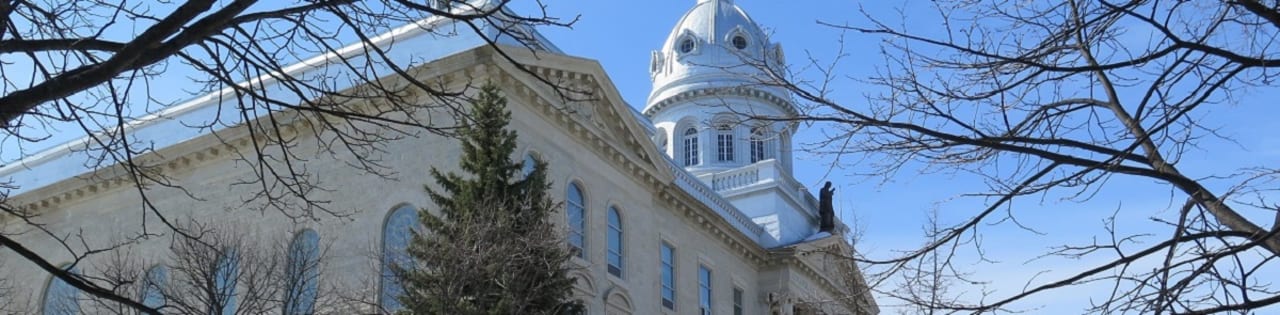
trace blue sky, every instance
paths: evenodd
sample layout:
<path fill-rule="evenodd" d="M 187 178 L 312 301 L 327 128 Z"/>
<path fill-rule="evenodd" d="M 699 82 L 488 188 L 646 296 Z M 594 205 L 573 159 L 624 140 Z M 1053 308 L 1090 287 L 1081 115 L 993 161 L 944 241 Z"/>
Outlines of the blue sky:
<path fill-rule="evenodd" d="M 1082 270 L 1102 258 L 1062 259 L 1035 259 L 1053 245 L 1086 244 L 1106 236 L 1104 218 L 1115 213 L 1118 233 L 1157 233 L 1148 239 L 1155 241 L 1169 233 L 1151 222 L 1153 216 L 1167 217 L 1180 203 L 1182 195 L 1149 180 L 1115 176 L 1088 202 L 1067 201 L 1068 191 L 1018 199 L 1010 210 L 1023 228 L 1011 222 L 980 226 L 982 248 L 990 261 L 979 261 L 975 255 L 961 255 L 956 265 L 973 273 L 976 279 L 992 281 L 984 285 L 955 285 L 950 292 L 965 292 L 963 298 L 980 299 L 984 290 L 991 294 L 988 300 L 1016 293 L 1026 284 L 1055 281 L 1070 272 Z M 796 161 L 796 177 L 814 191 L 827 179 L 836 183 L 841 218 L 861 231 L 860 250 L 878 259 L 922 243 L 922 228 L 930 211 L 937 211 L 942 223 L 956 223 L 986 205 L 982 199 L 957 197 L 964 193 L 985 192 L 982 179 L 966 173 L 923 171 L 921 164 L 912 165 L 888 178 L 856 176 L 865 166 L 854 165 L 849 168 L 827 168 L 832 157 L 798 153 Z M 650 85 L 647 67 L 651 51 L 660 47 L 678 19 L 695 1 L 628 2 L 577 0 L 548 0 L 550 14 L 565 17 L 581 14 L 581 20 L 571 29 L 543 29 L 543 33 L 569 54 L 599 60 L 631 106 L 644 107 Z M 868 25 L 860 10 L 896 23 L 900 6 L 908 20 L 902 24 L 936 23 L 937 12 L 925 6 L 929 1 L 784 1 L 735 0 L 772 35 L 772 40 L 782 44 L 793 67 L 805 63 L 808 57 L 830 61 L 840 46 L 841 32 L 815 23 Z M 1202 110 L 1206 124 L 1238 142 L 1207 140 L 1189 151 L 1180 165 L 1184 172 L 1200 176 L 1218 174 L 1253 165 L 1274 164 L 1280 157 L 1280 139 L 1258 133 L 1272 124 L 1266 100 L 1278 96 L 1265 88 L 1239 92 L 1240 102 Z M 861 95 L 876 89 L 851 80 L 870 76 L 881 59 L 878 48 L 884 38 L 847 32 L 843 37 L 847 59 L 837 68 L 848 77 L 836 86 L 841 99 L 852 105 L 862 101 Z M 1104 284 L 1053 291 L 1014 306 L 1038 314 L 1076 314 L 1089 304 L 1090 297 L 1104 297 L 1110 289 Z M 816 141 L 824 125 L 811 125 L 797 134 L 797 143 Z M 1280 272 L 1273 267 L 1260 273 L 1259 279 L 1280 279 Z M 1231 182 L 1208 180 L 1209 186 L 1222 191 Z M 1125 35 L 1144 41 L 1144 32 L 1134 31 Z M 811 71 L 799 73 L 802 78 L 816 75 Z M 1268 213 L 1254 213 L 1254 217 L 1265 218 Z M 884 313 L 896 313 L 891 306 Z"/>
<path fill-rule="evenodd" d="M 1103 218 L 1116 212 L 1120 232 L 1169 234 L 1150 223 L 1149 216 L 1166 216 L 1182 196 L 1148 180 L 1115 177 L 1088 203 L 1066 202 L 1062 193 L 1019 199 L 1011 210 L 1025 229 L 1010 223 L 980 226 L 982 247 L 990 261 L 982 262 L 972 255 L 962 255 L 956 264 L 981 280 L 993 281 L 985 286 L 958 285 L 950 290 L 978 300 L 984 290 L 996 298 L 1016 293 L 1033 275 L 1036 282 L 1055 280 L 1065 272 L 1078 271 L 1094 260 L 1034 260 L 1051 245 L 1086 243 L 1105 234 Z M 796 178 L 815 192 L 826 179 L 836 183 L 839 215 L 860 233 L 859 250 L 875 258 L 884 258 L 922 243 L 922 228 L 930 211 L 937 211 L 944 224 L 964 219 L 986 203 L 980 199 L 956 197 L 963 193 L 984 192 L 984 181 L 968 173 L 924 172 L 923 165 L 912 165 L 888 178 L 854 176 L 867 171 L 865 164 L 829 169 L 831 158 L 796 152 Z M 696 0 L 654 1 L 545 0 L 550 15 L 566 18 L 582 16 L 572 29 L 542 28 L 541 32 L 568 54 L 599 60 L 623 96 L 633 106 L 643 108 L 650 88 L 648 65 L 651 52 L 661 46 L 674 24 Z M 890 19 L 897 16 L 894 6 L 906 6 L 907 24 L 933 22 L 937 13 L 920 7 L 929 1 L 786 1 L 736 0 L 785 50 L 790 63 L 803 65 L 808 57 L 830 61 L 841 46 L 842 32 L 816 24 L 819 20 L 837 24 L 866 25 L 861 10 Z M 1190 151 L 1180 165 L 1187 174 L 1205 176 L 1252 165 L 1275 164 L 1280 158 L 1280 138 L 1264 134 L 1275 116 L 1268 106 L 1280 97 L 1275 91 L 1259 89 L 1242 92 L 1239 104 L 1213 107 L 1202 112 L 1206 123 L 1238 142 L 1208 141 Z M 855 33 L 843 34 L 845 53 L 850 56 L 837 68 L 847 77 L 837 84 L 837 97 L 852 104 L 862 102 L 862 94 L 875 92 L 875 88 L 852 80 L 870 76 L 882 60 L 878 48 L 883 38 Z M 1016 306 L 1040 314 L 1076 314 L 1092 297 L 1106 294 L 1106 285 L 1051 292 Z M 795 141 L 799 143 L 816 141 L 826 125 L 803 126 Z M 11 139 L 5 141 L 0 160 L 9 160 L 19 153 Z M 188 98 L 184 90 L 170 87 L 156 90 L 175 99 Z M 1264 270 L 1257 279 L 1280 279 L 1280 270 Z M 43 146 L 70 140 L 62 134 L 39 145 Z M 895 313 L 888 299 L 879 299 L 887 314 Z M 518 12 L 533 12 L 524 1 L 516 1 Z M 1211 188 L 1220 189 L 1229 182 L 1209 180 Z M 814 76 L 812 71 L 798 73 L 801 78 Z M 1139 31 L 1128 36 L 1142 37 Z"/>

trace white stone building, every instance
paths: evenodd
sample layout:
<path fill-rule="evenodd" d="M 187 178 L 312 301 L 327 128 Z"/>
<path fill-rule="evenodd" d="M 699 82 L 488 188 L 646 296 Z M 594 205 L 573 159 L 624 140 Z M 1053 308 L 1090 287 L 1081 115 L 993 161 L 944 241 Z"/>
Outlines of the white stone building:
<path fill-rule="evenodd" d="M 580 246 L 583 254 L 569 263 L 579 266 L 577 294 L 592 314 L 875 314 L 879 311 L 856 267 L 842 256 L 852 252 L 841 236 L 847 228 L 839 226 L 834 233 L 818 232 L 818 200 L 792 177 L 791 140 L 796 124 L 743 119 L 747 115 L 788 116 L 797 112 L 787 91 L 758 84 L 783 62 L 782 50 L 731 0 L 698 0 L 651 59 L 653 90 L 642 111 L 625 104 L 598 62 L 564 54 L 533 29 L 520 29 L 538 50 L 516 48 L 514 39 L 496 35 L 494 24 L 485 26 L 486 35 L 499 39 L 494 47 L 472 32 L 442 38 L 425 30 L 455 27 L 450 20 L 430 19 L 376 39 L 398 61 L 416 60 L 413 76 L 453 88 L 486 81 L 497 83 L 507 98 L 521 146 L 519 158 L 534 157 L 547 161 L 554 196 L 566 203 L 565 215 L 558 220 L 571 235 L 570 246 Z M 401 248 L 417 208 L 434 209 L 422 188 L 429 169 L 455 170 L 459 154 L 455 139 L 425 135 L 394 140 L 377 158 L 400 176 L 395 180 L 359 173 L 340 156 L 325 155 L 306 161 L 305 167 L 331 185 L 331 191 L 317 192 L 339 209 L 358 209 L 347 217 L 296 221 L 280 213 L 236 211 L 255 187 L 234 184 L 253 173 L 234 158 L 255 148 L 250 134 L 237 125 L 216 127 L 217 137 L 208 130 L 182 127 L 236 110 L 219 103 L 234 101 L 211 94 L 168 109 L 133 126 L 130 136 L 154 145 L 156 151 L 145 157 L 197 198 L 162 187 L 149 187 L 148 201 L 171 216 L 235 226 L 253 237 L 282 237 L 331 244 L 325 276 L 335 283 L 367 286 L 386 306 L 395 286 L 380 280 L 379 256 L 362 254 L 372 248 L 385 259 Z M 87 140 L 63 145 L 0 168 L 0 180 L 14 182 L 6 192 L 11 206 L 36 212 L 54 235 L 87 235 L 89 240 L 107 240 L 153 216 L 140 211 L 138 189 L 117 167 L 85 168 Z M 28 310 L 49 315 L 81 310 L 53 304 L 81 296 L 14 253 L 0 249 L 1 275 L 31 289 Z M 39 233 L 23 233 L 15 238 L 57 263 L 70 263 L 72 256 L 63 247 Z M 132 253 L 154 263 L 152 270 L 163 270 L 171 239 L 163 236 L 132 245 Z M 593 92 L 590 101 L 567 101 L 535 76 Z M 304 140 L 298 150 L 315 149 L 325 140 L 309 132 L 301 121 L 294 121 L 283 130 Z M 301 73 L 324 67 L 328 59 L 322 55 L 290 69 Z M 11 216 L 0 216 L 0 227 L 11 233 L 30 229 Z M 533 72 L 521 71 L 497 53 L 498 48 Z M 96 255 L 76 267 L 91 274 Z M 445 119 L 422 112 L 422 119 Z"/>

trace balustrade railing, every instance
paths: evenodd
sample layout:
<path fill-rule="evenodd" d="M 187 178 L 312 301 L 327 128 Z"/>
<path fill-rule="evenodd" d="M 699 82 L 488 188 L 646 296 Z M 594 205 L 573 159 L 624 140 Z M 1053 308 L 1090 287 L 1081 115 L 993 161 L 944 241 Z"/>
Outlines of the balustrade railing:
<path fill-rule="evenodd" d="M 729 202 L 722 197 L 713 189 L 674 163 L 669 163 L 675 175 L 675 181 L 677 185 L 689 193 L 697 199 L 710 207 L 736 227 L 737 227 L 754 238 L 758 238 L 765 233 L 764 229 L 753 221 Z"/>
<path fill-rule="evenodd" d="M 722 193 L 762 183 L 777 182 L 784 194 L 802 205 L 808 211 L 815 213 L 818 205 L 815 197 L 803 186 L 781 167 L 777 160 L 767 160 L 740 168 L 717 173 L 705 174 L 697 177 L 709 185 L 717 193 Z"/>

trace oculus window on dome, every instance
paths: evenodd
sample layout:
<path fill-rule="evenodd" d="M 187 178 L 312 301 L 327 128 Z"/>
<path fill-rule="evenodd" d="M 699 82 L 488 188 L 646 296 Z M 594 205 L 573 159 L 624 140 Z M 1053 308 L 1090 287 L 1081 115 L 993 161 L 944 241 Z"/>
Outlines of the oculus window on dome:
<path fill-rule="evenodd" d="M 687 55 L 695 53 L 699 47 L 698 38 L 690 29 L 683 29 L 681 32 L 672 48 L 680 55 Z"/>
<path fill-rule="evenodd" d="M 747 48 L 748 44 L 746 38 L 741 35 L 736 35 L 732 38 L 731 42 L 733 46 L 737 49 L 741 50 Z"/>

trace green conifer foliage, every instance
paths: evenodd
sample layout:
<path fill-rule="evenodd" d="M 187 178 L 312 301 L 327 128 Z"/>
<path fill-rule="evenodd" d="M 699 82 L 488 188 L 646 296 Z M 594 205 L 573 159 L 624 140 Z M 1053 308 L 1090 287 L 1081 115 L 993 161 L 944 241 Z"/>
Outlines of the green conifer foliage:
<path fill-rule="evenodd" d="M 512 115 L 505 109 L 506 101 L 494 85 L 485 85 L 471 104 L 470 123 L 461 132 L 461 174 L 441 172 L 433 167 L 431 174 L 439 188 L 426 187 L 429 196 L 439 209 L 439 215 L 422 210 L 420 216 L 425 232 L 413 234 L 408 250 L 416 265 L 396 267 L 406 289 L 400 299 L 404 309 L 398 314 L 569 314 L 579 311 L 579 304 L 569 301 L 574 280 L 569 274 L 566 262 L 572 255 L 563 243 L 563 234 L 548 220 L 557 206 L 546 193 L 550 186 L 545 177 L 546 165 L 539 160 L 527 176 L 522 171 L 524 163 L 512 161 L 517 135 L 506 127 Z"/>

